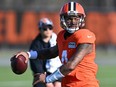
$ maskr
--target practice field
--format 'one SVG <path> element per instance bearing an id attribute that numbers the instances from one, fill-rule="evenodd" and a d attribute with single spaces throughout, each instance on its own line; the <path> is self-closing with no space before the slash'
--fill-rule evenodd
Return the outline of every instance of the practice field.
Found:
<path id="1" fill-rule="evenodd" d="M 11 68 L 6 66 L 4 67 L 0 67 L 0 87 L 33 87 L 31 86 L 32 84 L 32 80 L 31 82 L 32 78 L 31 72 L 28 68 L 27 70 L 24 74 L 18 75 L 14 74 L 11 69 Z"/>
<path id="2" fill-rule="evenodd" d="M 100 87 L 116 87 L 116 66 L 102 66 L 100 67 L 99 65 L 99 70 L 97 75 L 97 79 L 98 78 L 100 83 Z"/>
<path id="3" fill-rule="evenodd" d="M 6 50 L 2 50 L 1 52 L 0 50 L 0 60 L 1 58 L 0 63 L 0 87 L 32 87 L 32 74 L 30 70 L 30 69 L 29 67 L 25 73 L 21 75 L 17 75 L 13 73 L 11 69 L 9 63 L 10 65 L 9 56 L 10 56 L 11 58 L 12 54 L 16 53 L 16 49 L 15 51 L 9 50 L 7 50 L 7 56 L 6 54 Z M 97 57 L 96 62 L 98 63 L 99 69 L 97 75 L 97 77 L 100 83 L 100 87 L 116 87 L 116 56 L 115 51 L 111 51 L 113 50 L 105 52 L 102 50 L 97 50 Z"/>
<path id="4" fill-rule="evenodd" d="M 32 80 L 32 78 L 30 69 L 28 69 L 25 73 L 21 75 L 17 75 L 12 72 L 10 68 L 11 67 L 0 67 L 1 71 L 0 69 L 0 87 L 33 87 L 31 86 Z M 99 65 L 99 71 L 97 75 L 98 80 L 99 78 L 100 83 L 100 87 L 116 87 L 116 67 L 112 66 L 102 66 L 100 67 Z"/>

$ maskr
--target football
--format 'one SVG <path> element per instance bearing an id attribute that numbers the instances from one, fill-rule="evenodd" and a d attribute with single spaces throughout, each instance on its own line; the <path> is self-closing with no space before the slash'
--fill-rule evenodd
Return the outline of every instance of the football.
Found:
<path id="1" fill-rule="evenodd" d="M 25 63 L 26 58 L 22 55 L 19 55 L 16 59 L 16 56 L 14 56 L 10 59 L 11 63 L 11 68 L 14 73 L 19 75 L 24 73 L 27 69 L 28 65 L 29 64 Z"/>

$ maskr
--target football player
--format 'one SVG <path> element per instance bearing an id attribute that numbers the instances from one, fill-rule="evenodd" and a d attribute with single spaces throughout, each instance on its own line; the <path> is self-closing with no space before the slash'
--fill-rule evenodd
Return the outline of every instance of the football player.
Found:
<path id="1" fill-rule="evenodd" d="M 27 52 L 21 52 L 17 54 L 17 56 L 21 54 L 25 56 L 27 58 L 26 63 L 30 57 L 30 59 L 35 59 L 39 58 L 40 59 L 51 58 L 55 57 L 59 55 L 60 58 L 63 64 L 60 68 L 58 68 L 55 72 L 51 74 L 46 77 L 45 76 L 44 74 L 40 76 L 41 80 L 40 79 L 36 81 L 38 82 L 44 82 L 48 83 L 53 82 L 58 79 L 61 78 L 62 78 L 62 87 L 99 87 L 98 81 L 96 78 L 96 76 L 98 68 L 97 64 L 94 62 L 95 56 L 95 42 L 96 38 L 93 32 L 85 28 L 84 29 L 85 21 L 86 20 L 84 20 L 86 16 L 83 7 L 78 3 L 74 2 L 71 2 L 64 4 L 60 11 L 60 21 L 61 27 L 65 30 L 63 30 L 58 34 L 57 39 L 57 45 L 51 48 L 37 51 L 38 50 Z"/>

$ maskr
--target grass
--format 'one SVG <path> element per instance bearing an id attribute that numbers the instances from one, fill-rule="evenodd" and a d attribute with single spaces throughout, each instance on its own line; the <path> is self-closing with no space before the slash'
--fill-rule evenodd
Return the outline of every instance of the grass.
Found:
<path id="1" fill-rule="evenodd" d="M 19 75 L 14 74 L 11 69 L 12 68 L 8 67 L 4 66 L 6 67 L 0 67 L 1 71 L 0 69 L 0 87 L 32 87 L 31 83 L 32 85 L 32 77 L 30 69 L 26 69 L 28 70 L 23 74 Z"/>
<path id="2" fill-rule="evenodd" d="M 21 75 L 17 75 L 12 72 L 10 67 L 0 67 L 1 71 L 0 69 L 0 87 L 32 87 L 31 82 L 32 84 L 32 77 L 30 69 L 26 69 L 28 70 L 23 74 Z M 115 83 L 116 79 L 116 67 L 114 66 L 99 66 L 99 70 L 97 76 L 97 77 L 100 82 L 100 87 L 116 87 L 116 81 Z"/>
<path id="3" fill-rule="evenodd" d="M 99 78 L 100 83 L 100 87 L 116 87 L 116 66 L 99 66 L 99 70 L 97 76 L 98 80 Z"/>

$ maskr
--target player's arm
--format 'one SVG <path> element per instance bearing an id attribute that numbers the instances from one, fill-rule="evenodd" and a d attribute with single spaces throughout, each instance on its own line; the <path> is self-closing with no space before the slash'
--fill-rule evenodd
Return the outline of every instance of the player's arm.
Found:
<path id="1" fill-rule="evenodd" d="M 36 57 L 40 59 L 45 59 L 45 58 L 49 59 L 54 58 L 58 56 L 58 46 L 56 44 L 55 46 L 41 50 L 37 51 L 38 56 Z"/>
<path id="2" fill-rule="evenodd" d="M 84 56 L 85 56 L 91 52 L 92 52 L 93 45 L 88 43 L 89 44 L 82 44 L 78 45 L 76 52 L 75 52 L 73 56 L 72 54 L 72 56 L 67 63 L 63 65 L 57 70 L 52 74 L 46 77 L 46 82 L 53 82 L 58 79 L 63 77 L 68 74 L 75 69 L 76 65 L 77 67 L 79 63 L 83 60 Z"/>
<path id="3" fill-rule="evenodd" d="M 60 67 L 60 70 L 63 75 L 66 75 L 75 69 L 76 65 L 77 67 L 79 63 L 83 60 L 84 56 L 85 56 L 91 52 L 92 52 L 93 46 L 94 45 L 87 43 L 89 44 L 82 44 L 78 45 L 77 49 L 73 56 L 71 57 L 67 63 Z"/>
<path id="4" fill-rule="evenodd" d="M 21 55 L 25 56 L 26 60 L 25 62 L 28 62 L 29 57 L 31 59 L 38 59 L 36 58 L 42 59 L 46 59 L 47 58 L 48 59 L 53 58 L 57 56 L 58 56 L 58 46 L 57 45 L 53 47 L 47 48 L 40 50 L 33 50 L 35 51 L 32 50 L 28 52 L 23 52 L 23 51 L 16 54 L 16 58 L 17 57 L 20 55 Z"/>

